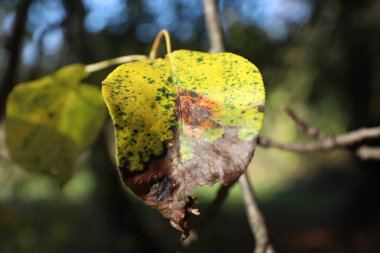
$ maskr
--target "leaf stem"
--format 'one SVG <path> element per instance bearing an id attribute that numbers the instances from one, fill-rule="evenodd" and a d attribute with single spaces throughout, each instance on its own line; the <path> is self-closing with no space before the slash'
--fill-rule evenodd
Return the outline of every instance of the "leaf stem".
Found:
<path id="1" fill-rule="evenodd" d="M 170 36 L 169 32 L 165 29 L 164 29 L 160 31 L 156 37 L 152 46 L 151 53 L 150 51 L 149 59 L 153 60 L 156 58 L 158 47 L 161 41 L 163 35 L 165 37 L 167 52 L 168 56 L 171 52 L 171 43 Z"/>
<path id="2" fill-rule="evenodd" d="M 124 56 L 111 59 L 91 64 L 85 66 L 85 71 L 88 73 L 92 73 L 106 68 L 111 66 L 120 64 L 128 62 L 135 61 L 143 60 L 147 59 L 147 56 L 145 55 L 127 55 L 129 56 Z"/>

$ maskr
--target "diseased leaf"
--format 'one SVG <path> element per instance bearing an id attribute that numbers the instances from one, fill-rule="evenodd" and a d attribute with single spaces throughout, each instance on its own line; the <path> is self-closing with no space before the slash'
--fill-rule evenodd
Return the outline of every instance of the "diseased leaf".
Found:
<path id="1" fill-rule="evenodd" d="M 148 60 L 124 64 L 113 71 L 103 82 L 102 92 L 115 126 L 117 154 L 117 164 L 124 183 L 147 204 L 161 212 L 163 216 L 170 219 L 173 225 L 187 234 L 187 218 L 195 199 L 193 192 L 197 186 L 219 182 L 227 185 L 237 180 L 246 169 L 253 155 L 257 134 L 261 127 L 263 118 L 265 94 L 261 75 L 254 65 L 242 57 L 229 53 L 211 54 L 184 50 L 180 50 L 172 53 L 164 59 Z"/>
<path id="2" fill-rule="evenodd" d="M 48 76 L 30 82 L 18 84 L 10 94 L 7 101 L 6 122 L 6 139 L 12 158 L 27 170 L 46 173 L 54 176 L 60 183 L 64 183 L 71 176 L 73 163 L 78 156 L 86 150 L 96 137 L 103 123 L 105 115 L 105 107 L 99 89 L 87 84 L 81 84 L 80 81 L 87 76 L 82 64 L 74 64 L 63 68 Z"/>

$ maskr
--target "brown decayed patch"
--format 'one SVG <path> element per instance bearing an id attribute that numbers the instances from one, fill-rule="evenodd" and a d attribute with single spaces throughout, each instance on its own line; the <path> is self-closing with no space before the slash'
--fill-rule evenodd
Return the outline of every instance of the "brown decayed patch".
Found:
<path id="1" fill-rule="evenodd" d="M 174 163 L 173 161 L 179 158 L 179 133 L 176 129 L 176 138 L 167 143 L 166 142 L 167 152 L 166 156 L 152 161 L 150 165 L 144 171 L 138 172 L 131 172 L 127 170 L 122 173 L 125 184 L 148 205 L 158 210 L 162 215 L 170 220 L 172 225 L 183 233 L 181 238 L 184 239 L 188 236 L 188 218 L 191 213 L 192 207 L 195 202 L 195 198 L 193 194 L 197 186 L 204 185 L 211 185 L 219 181 L 226 185 L 230 184 L 237 180 L 240 175 L 245 172 L 247 165 L 253 156 L 256 140 L 249 142 L 242 141 L 237 136 L 238 128 L 234 127 L 225 127 L 223 137 L 213 143 L 203 142 L 198 139 L 194 139 L 193 147 L 197 155 L 181 163 Z"/>

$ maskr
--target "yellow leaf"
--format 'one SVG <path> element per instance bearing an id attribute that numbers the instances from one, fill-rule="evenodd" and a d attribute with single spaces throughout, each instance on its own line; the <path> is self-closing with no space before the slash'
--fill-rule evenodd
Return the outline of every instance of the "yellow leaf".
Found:
<path id="1" fill-rule="evenodd" d="M 131 171 L 144 170 L 144 164 L 148 162 L 152 156 L 162 156 L 164 142 L 172 139 L 174 135 L 173 127 L 181 124 L 182 132 L 180 138 L 184 143 L 191 142 L 194 137 L 216 141 L 223 133 L 223 127 L 216 127 L 211 125 L 237 127 L 238 137 L 246 141 L 252 140 L 257 135 L 262 123 L 265 95 L 262 79 L 258 70 L 253 64 L 241 57 L 230 53 L 212 54 L 183 50 L 171 53 L 172 63 L 168 58 L 142 61 L 124 64 L 112 72 L 103 83 L 103 96 L 107 104 L 116 129 L 117 161 L 119 166 L 126 167 Z M 191 110 L 182 111 L 182 121 L 178 122 L 175 116 L 175 102 L 178 92 L 184 93 L 179 95 L 181 103 L 192 105 L 201 98 L 196 96 L 202 96 L 204 113 L 197 115 L 204 118 L 198 119 Z M 192 120 L 203 121 L 195 128 Z M 212 109 L 212 115 L 208 115 L 210 111 L 205 114 L 206 109 Z M 182 152 L 182 156 L 190 157 L 192 156 Z"/>
<path id="2" fill-rule="evenodd" d="M 107 105 L 115 127 L 117 155 L 117 164 L 124 182 L 130 188 L 147 204 L 157 209 L 179 229 L 186 231 L 186 217 L 194 200 L 193 193 L 197 186 L 219 182 L 227 185 L 235 181 L 246 169 L 253 155 L 257 136 L 262 124 L 265 98 L 264 86 L 261 75 L 256 67 L 246 59 L 231 53 L 211 54 L 184 50 L 180 50 L 169 54 L 165 59 L 149 60 L 123 64 L 114 70 L 103 82 L 102 93 Z"/>
<path id="3" fill-rule="evenodd" d="M 18 84 L 10 94 L 7 101 L 6 122 L 6 139 L 12 158 L 28 171 L 42 172 L 55 176 L 60 183 L 64 183 L 71 175 L 73 163 L 78 156 L 86 150 L 96 137 L 103 123 L 105 115 L 105 110 L 99 89 L 91 85 L 79 83 L 87 74 L 84 70 L 84 65 L 74 64 L 60 69 L 52 74 L 30 82 Z"/>

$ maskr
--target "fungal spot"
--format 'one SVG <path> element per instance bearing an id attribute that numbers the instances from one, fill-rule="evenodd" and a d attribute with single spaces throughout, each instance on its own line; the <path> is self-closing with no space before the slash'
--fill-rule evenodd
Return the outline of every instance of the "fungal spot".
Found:
<path id="1" fill-rule="evenodd" d="M 258 106 L 258 112 L 259 112 L 263 113 L 265 110 L 265 106 L 261 104 L 261 105 Z"/>
<path id="2" fill-rule="evenodd" d="M 167 104 L 163 106 L 165 107 L 164 108 L 167 110 L 171 109 L 172 107 L 173 109 L 173 105 L 171 104 Z"/>

